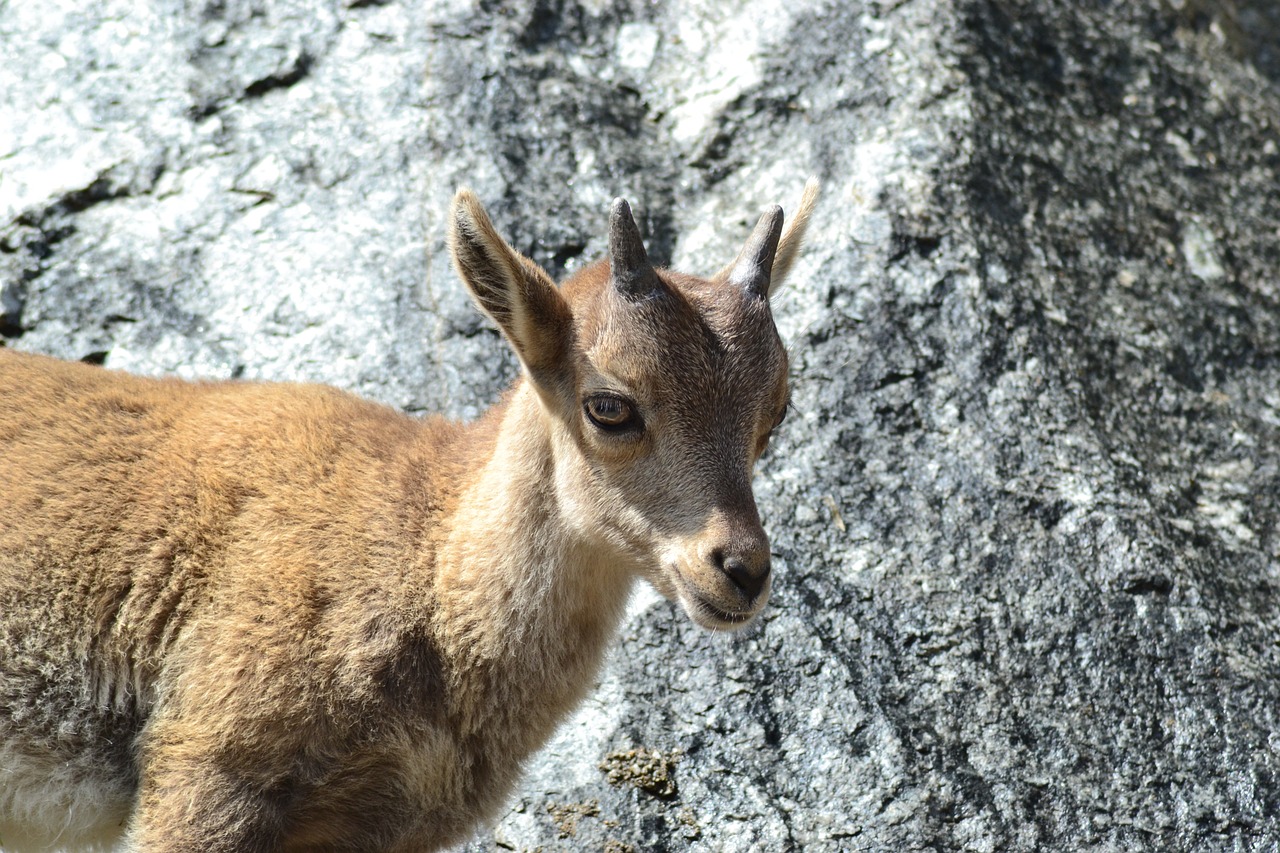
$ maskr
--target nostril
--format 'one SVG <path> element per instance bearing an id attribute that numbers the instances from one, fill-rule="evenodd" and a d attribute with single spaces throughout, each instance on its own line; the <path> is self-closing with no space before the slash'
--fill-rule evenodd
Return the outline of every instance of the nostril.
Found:
<path id="1" fill-rule="evenodd" d="M 737 557 L 724 558 L 720 565 L 722 570 L 739 589 L 751 600 L 760 595 L 768 578 L 770 569 L 768 560 L 763 561 L 759 567 L 754 569 L 745 561 Z"/>

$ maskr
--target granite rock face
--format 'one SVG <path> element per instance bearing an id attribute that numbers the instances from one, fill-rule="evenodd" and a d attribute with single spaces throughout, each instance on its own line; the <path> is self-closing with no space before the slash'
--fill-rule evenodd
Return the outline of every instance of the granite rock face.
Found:
<path id="1" fill-rule="evenodd" d="M 630 197 L 656 259 L 708 275 L 732 257 L 762 204 L 794 205 L 808 173 L 826 185 L 808 249 L 774 308 L 793 355 L 795 408 L 761 467 L 756 490 L 776 551 L 775 597 L 760 624 L 742 635 L 707 635 L 653 594 L 640 594 L 593 698 L 534 762 L 507 815 L 468 850 L 1277 850 L 1280 828 L 1280 75 L 1275 8 L 1262 0 L 923 0 L 907 3 L 848 0 L 533 0 L 529 2 L 232 0 L 0 5 L 0 330 L 7 345 L 143 372 L 328 381 L 403 409 L 475 416 L 515 374 L 514 358 L 465 298 L 445 255 L 443 212 L 457 184 L 473 185 L 514 245 L 560 276 L 603 252 L 608 199 Z"/>

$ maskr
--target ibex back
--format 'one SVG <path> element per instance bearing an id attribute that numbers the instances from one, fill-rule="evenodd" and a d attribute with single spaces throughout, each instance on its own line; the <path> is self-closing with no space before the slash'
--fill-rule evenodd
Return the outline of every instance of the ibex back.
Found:
<path id="1" fill-rule="evenodd" d="M 453 202 L 450 244 L 456 268 L 476 301 L 501 328 L 524 368 L 506 397 L 475 423 L 420 421 L 327 387 L 243 382 L 201 383 L 140 378 L 0 349 L 0 847 L 7 851 L 117 842 L 134 851 L 433 850 L 462 840 L 501 806 L 522 765 L 587 691 L 637 575 L 680 604 L 695 622 L 713 629 L 738 628 L 758 614 L 770 590 L 770 554 L 750 486 L 752 469 L 788 404 L 787 358 L 771 317 L 769 297 L 793 264 L 817 190 L 812 181 L 785 235 L 780 208 L 767 210 L 736 261 L 708 280 L 652 268 L 626 202 L 613 202 L 608 257 L 556 286 L 543 270 L 502 241 L 474 194 L 461 190 Z"/>

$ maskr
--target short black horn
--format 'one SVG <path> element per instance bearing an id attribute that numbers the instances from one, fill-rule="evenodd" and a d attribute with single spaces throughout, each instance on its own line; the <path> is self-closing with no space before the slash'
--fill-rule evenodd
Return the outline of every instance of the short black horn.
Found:
<path id="1" fill-rule="evenodd" d="M 740 253 L 728 277 L 729 282 L 763 298 L 768 296 L 772 268 L 783 224 L 783 212 L 781 207 L 775 205 L 764 212 Z"/>
<path id="2" fill-rule="evenodd" d="M 630 207 L 625 199 L 615 198 L 611 206 L 609 237 L 609 252 L 612 282 L 619 291 L 632 298 L 645 297 L 660 287 L 660 282 L 647 256 L 639 230 L 632 215 Z"/>

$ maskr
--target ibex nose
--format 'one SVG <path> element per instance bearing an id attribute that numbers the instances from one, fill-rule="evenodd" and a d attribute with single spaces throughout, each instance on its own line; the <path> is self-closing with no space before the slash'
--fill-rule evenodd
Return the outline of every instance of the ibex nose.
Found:
<path id="1" fill-rule="evenodd" d="M 726 555 L 721 551 L 717 551 L 715 555 L 717 566 L 742 592 L 748 601 L 754 601 L 762 592 L 768 580 L 771 567 L 770 557 L 766 549 L 761 557 L 754 558 L 735 555 Z"/>

